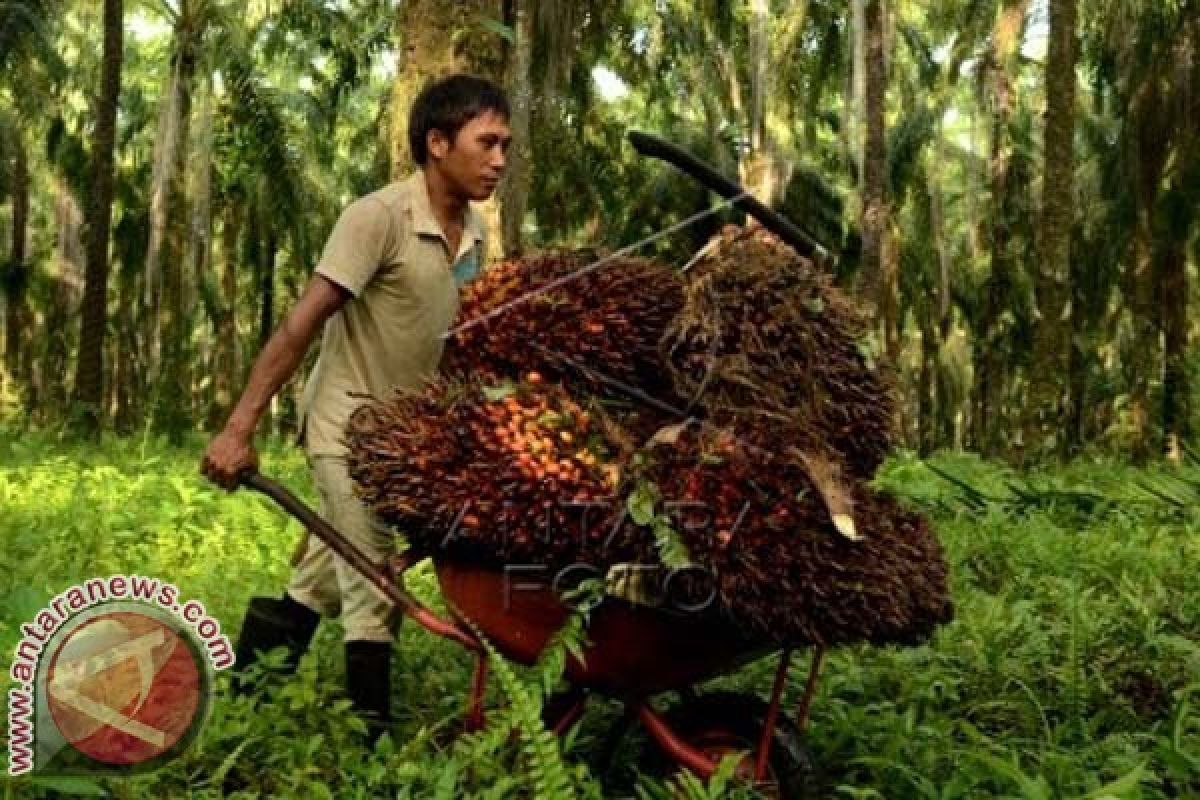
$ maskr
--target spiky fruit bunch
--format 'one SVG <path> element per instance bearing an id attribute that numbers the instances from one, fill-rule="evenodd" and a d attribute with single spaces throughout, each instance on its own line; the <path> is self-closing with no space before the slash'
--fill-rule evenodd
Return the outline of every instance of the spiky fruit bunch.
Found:
<path id="1" fill-rule="evenodd" d="M 532 370 L 567 379 L 575 386 L 590 393 L 620 395 L 632 390 L 656 397 L 669 395 L 670 382 L 665 378 L 656 348 L 664 330 L 682 305 L 682 280 L 668 267 L 646 259 L 627 257 L 598 258 L 593 252 L 545 252 L 503 262 L 491 267 L 463 290 L 460 313 L 442 365 L 446 374 L 476 375 L 480 372 L 513 378 Z"/>
<path id="2" fill-rule="evenodd" d="M 386 522 L 401 529 L 414 531 L 441 519 L 452 506 L 453 498 L 467 490 L 461 472 L 464 458 L 463 439 L 455 415 L 455 402 L 470 388 L 450 382 L 435 382 L 420 390 L 397 389 L 390 398 L 372 401 L 360 406 L 349 418 L 344 434 L 348 470 L 361 500 Z M 417 534 L 412 543 L 422 545 Z"/>
<path id="3" fill-rule="evenodd" d="M 587 409 L 572 400 L 561 386 L 546 383 L 535 372 L 519 385 L 496 388 L 475 384 L 436 383 L 422 392 L 403 392 L 359 410 L 351 419 L 347 430 L 350 474 L 358 485 L 361 499 L 382 519 L 403 531 L 420 551 L 448 553 L 482 562 L 566 566 L 610 544 L 612 497 L 621 476 L 620 448 L 605 437 L 610 424 L 599 410 Z"/>
<path id="4" fill-rule="evenodd" d="M 947 570 L 938 543 L 923 519 L 861 484 L 843 482 L 837 464 L 825 453 L 800 451 L 778 442 L 778 431 L 744 423 L 734 428 L 692 424 L 650 448 L 635 480 L 652 481 L 670 514 L 671 525 L 691 560 L 705 569 L 718 599 L 733 615 L 759 635 L 788 645 L 919 641 L 952 616 L 947 584 Z"/>
<path id="5" fill-rule="evenodd" d="M 861 345 L 865 324 L 847 298 L 814 265 L 764 229 L 740 229 L 729 226 L 690 269 L 684 307 L 666 331 L 661 349 L 677 394 L 690 399 L 710 414 L 720 411 L 766 411 L 787 414 L 795 424 L 842 455 L 851 476 L 870 478 L 891 447 L 896 399 L 891 371 L 871 364 Z"/>

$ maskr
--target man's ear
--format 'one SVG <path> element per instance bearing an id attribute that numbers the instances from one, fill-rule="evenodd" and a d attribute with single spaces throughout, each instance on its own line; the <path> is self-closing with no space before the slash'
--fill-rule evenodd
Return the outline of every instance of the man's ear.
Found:
<path id="1" fill-rule="evenodd" d="M 426 135 L 426 145 L 427 153 L 434 158 L 439 160 L 445 157 L 449 150 L 451 143 L 443 131 L 433 128 L 428 131 Z"/>

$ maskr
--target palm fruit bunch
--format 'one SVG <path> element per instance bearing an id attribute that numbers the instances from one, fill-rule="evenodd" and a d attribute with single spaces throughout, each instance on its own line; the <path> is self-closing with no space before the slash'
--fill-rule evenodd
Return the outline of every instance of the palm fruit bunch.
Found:
<path id="1" fill-rule="evenodd" d="M 844 481 L 832 453 L 804 452 L 780 442 L 780 431 L 761 416 L 739 418 L 735 424 L 720 427 L 707 422 L 680 426 L 648 448 L 629 481 L 651 484 L 689 561 L 703 568 L 710 590 L 725 609 L 757 635 L 787 646 L 846 644 L 855 641 L 917 643 L 952 617 L 946 566 L 937 540 L 923 519 L 861 483 Z"/>
<path id="2" fill-rule="evenodd" d="M 539 373 L 529 373 L 521 383 L 494 387 L 478 383 L 436 382 L 422 391 L 397 391 L 391 398 L 361 407 L 351 416 L 346 433 L 349 471 L 362 501 L 385 522 L 404 533 L 416 550 L 427 553 L 439 552 L 481 563 L 565 566 L 586 558 L 592 561 L 607 548 L 613 557 L 622 557 L 611 519 L 611 497 L 618 486 L 625 450 L 605 434 L 612 424 L 601 411 L 577 404 L 561 386 L 545 382 Z"/>
<path id="3" fill-rule="evenodd" d="M 791 645 L 918 641 L 952 616 L 943 555 L 926 522 L 865 485 L 892 445 L 895 393 L 891 373 L 875 366 L 861 341 L 867 326 L 849 301 L 814 265 L 762 229 L 725 229 L 682 276 L 650 261 L 631 258 L 598 259 L 594 253 L 548 252 L 495 264 L 464 289 L 461 312 L 447 346 L 443 379 L 420 391 L 401 392 L 358 410 L 348 425 L 349 469 L 365 503 L 422 551 L 480 563 L 540 565 L 553 569 L 581 562 L 602 568 L 625 563 L 699 566 L 675 585 L 690 603 L 711 587 L 720 607 L 765 640 Z M 704 418 L 680 423 L 679 408 Z"/>
<path id="4" fill-rule="evenodd" d="M 459 315 L 448 342 L 442 370 L 451 375 L 517 377 L 530 371 L 564 379 L 587 394 L 665 397 L 670 387 L 658 356 L 658 345 L 665 328 L 683 304 L 682 280 L 673 270 L 652 260 L 629 257 L 603 257 L 592 251 L 548 251 L 494 264 L 463 289 Z"/>
<path id="5" fill-rule="evenodd" d="M 807 429 L 806 439 L 823 442 L 842 456 L 846 470 L 858 479 L 871 477 L 892 446 L 896 400 L 894 380 L 889 371 L 873 364 L 863 341 L 866 326 L 858 311 L 819 269 L 765 229 L 727 227 L 702 253 L 690 269 L 684 306 L 668 328 L 662 342 L 662 357 L 671 375 L 676 394 L 710 415 L 718 412 L 767 411 L 787 416 L 796 428 Z"/>
<path id="6" fill-rule="evenodd" d="M 399 389 L 388 400 L 373 400 L 358 407 L 348 420 L 344 435 L 347 452 L 347 467 L 360 499 L 387 523 L 410 534 L 411 543 L 420 547 L 425 528 L 443 521 L 443 517 L 453 513 L 453 498 L 468 490 L 459 474 L 464 455 L 462 439 L 457 428 L 454 413 L 457 400 L 467 389 L 451 382 L 438 381 L 421 390 Z"/>

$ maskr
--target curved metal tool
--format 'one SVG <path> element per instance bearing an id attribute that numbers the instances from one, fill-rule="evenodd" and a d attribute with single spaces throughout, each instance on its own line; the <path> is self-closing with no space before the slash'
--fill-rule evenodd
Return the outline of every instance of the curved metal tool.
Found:
<path id="1" fill-rule="evenodd" d="M 676 145 L 654 135 L 637 131 L 629 131 L 628 136 L 631 143 L 640 154 L 666 161 L 725 199 L 738 198 L 733 205 L 758 220 L 764 227 L 777 235 L 804 256 L 824 262 L 832 260 L 833 254 L 810 234 L 777 212 L 771 209 L 747 193 L 746 189 L 721 175 L 712 167 Z"/>

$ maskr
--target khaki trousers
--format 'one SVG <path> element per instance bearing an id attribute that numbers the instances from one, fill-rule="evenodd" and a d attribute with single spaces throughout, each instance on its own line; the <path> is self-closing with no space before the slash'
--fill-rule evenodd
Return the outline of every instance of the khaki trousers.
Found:
<path id="1" fill-rule="evenodd" d="M 315 535 L 307 534 L 302 553 L 295 562 L 287 592 L 293 599 L 327 617 L 341 616 L 345 641 L 392 642 L 402 616 L 393 605 L 373 584 L 337 555 Z M 307 454 L 307 459 L 312 470 L 319 497 L 319 512 L 323 518 L 376 563 L 381 563 L 395 551 L 395 540 L 391 531 L 366 508 L 354 494 L 353 483 L 347 471 L 344 456 Z"/>

